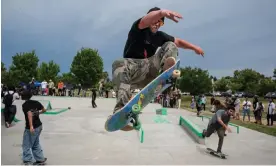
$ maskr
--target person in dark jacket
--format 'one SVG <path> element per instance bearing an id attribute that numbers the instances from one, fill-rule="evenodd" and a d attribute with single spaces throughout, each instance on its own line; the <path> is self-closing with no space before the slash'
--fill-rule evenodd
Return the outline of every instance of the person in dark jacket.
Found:
<path id="1" fill-rule="evenodd" d="M 96 93 L 97 90 L 94 86 L 94 88 L 92 88 L 92 107 L 95 108 L 97 107 L 96 102 L 95 104 L 96 96 L 97 96 Z"/>

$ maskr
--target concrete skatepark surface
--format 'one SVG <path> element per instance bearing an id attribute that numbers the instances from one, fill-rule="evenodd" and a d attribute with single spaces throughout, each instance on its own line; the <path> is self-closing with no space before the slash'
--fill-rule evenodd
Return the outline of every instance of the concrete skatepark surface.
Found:
<path id="1" fill-rule="evenodd" d="M 104 125 L 108 115 L 110 115 L 115 104 L 115 99 L 107 99 L 97 98 L 96 102 L 98 107 L 93 109 L 91 103 L 91 98 L 75 98 L 47 97 L 32 97 L 36 100 L 49 100 L 53 108 L 64 108 L 71 107 L 71 109 L 56 115 L 46 115 L 44 114 L 40 116 L 43 124 L 43 130 L 40 139 L 44 154 L 48 158 L 47 165 L 84 165 L 101 164 L 124 165 L 138 164 L 149 165 L 182 165 L 186 164 L 209 165 L 218 164 L 222 165 L 239 164 L 248 164 L 252 165 L 265 164 L 276 164 L 276 138 L 274 137 L 241 127 L 238 135 L 236 132 L 236 127 L 231 127 L 233 133 L 228 133 L 224 140 L 222 151 L 228 155 L 226 160 L 218 158 L 204 152 L 207 145 L 216 150 L 218 141 L 218 137 L 215 132 L 210 138 L 205 138 L 206 145 L 201 145 L 195 142 L 193 138 L 178 124 L 180 116 L 189 118 L 193 122 L 197 124 L 200 128 L 206 128 L 208 123 L 207 119 L 202 120 L 194 115 L 196 114 L 180 109 L 168 109 L 168 115 L 162 117 L 164 122 L 157 123 L 157 119 L 162 116 L 156 115 L 155 110 L 162 107 L 158 104 L 150 104 L 145 108 L 140 116 L 144 133 L 144 142 L 140 143 L 137 131 L 123 132 L 125 131 L 105 132 Z M 17 106 L 17 113 L 16 118 L 21 120 L 12 127 L 7 129 L 4 125 L 2 120 L 1 132 L 2 140 L 2 165 L 17 165 L 22 163 L 22 139 L 25 123 L 24 117 L 21 106 L 24 101 L 18 100 L 14 102 Z"/>

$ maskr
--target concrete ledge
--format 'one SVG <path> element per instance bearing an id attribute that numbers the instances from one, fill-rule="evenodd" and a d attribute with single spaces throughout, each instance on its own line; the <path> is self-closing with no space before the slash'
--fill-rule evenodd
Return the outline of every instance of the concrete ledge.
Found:
<path id="1" fill-rule="evenodd" d="M 189 120 L 186 118 L 182 118 L 184 117 L 180 116 L 179 123 L 180 126 L 184 127 L 184 128 L 192 137 L 196 142 L 200 144 L 204 144 L 205 146 L 205 140 L 202 135 L 202 129 L 200 129 L 197 125 L 193 123 Z"/>
<path id="2" fill-rule="evenodd" d="M 236 127 L 236 130 L 239 135 L 239 125 L 233 124 L 234 123 L 229 123 L 230 126 Z M 209 119 L 210 121 L 211 117 L 205 116 L 199 116 L 202 118 L 202 122 L 204 118 Z"/>
<path id="3" fill-rule="evenodd" d="M 54 109 L 48 110 L 44 113 L 42 114 L 51 115 L 55 115 L 59 114 L 68 110 L 68 108 L 56 108 Z"/>

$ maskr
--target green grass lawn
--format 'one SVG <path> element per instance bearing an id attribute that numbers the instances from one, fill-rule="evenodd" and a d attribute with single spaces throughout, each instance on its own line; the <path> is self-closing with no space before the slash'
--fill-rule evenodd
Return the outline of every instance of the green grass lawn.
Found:
<path id="1" fill-rule="evenodd" d="M 262 117 L 263 117 L 262 121 L 263 125 L 256 124 L 254 123 L 255 119 L 253 115 L 253 111 L 250 111 L 250 122 L 249 122 L 247 117 L 245 117 L 245 121 L 242 121 L 242 113 L 240 113 L 241 117 L 240 116 L 240 120 L 237 120 L 231 119 L 231 123 L 248 128 L 254 130 L 264 133 L 269 135 L 276 136 L 276 125 L 272 126 L 266 126 L 266 113 L 264 113 Z M 191 101 L 191 96 L 183 96 L 182 99 L 181 103 L 181 107 L 189 111 L 193 112 L 197 112 L 197 110 L 195 109 L 191 109 L 190 105 Z M 210 112 L 211 108 L 211 106 L 210 101 L 211 97 L 207 97 L 206 110 L 207 111 L 202 111 L 202 115 L 211 117 L 215 113 Z M 268 102 L 267 100 L 263 98 L 259 98 L 263 103 L 265 107 L 265 109 L 266 111 L 268 106 Z M 215 98 L 219 100 L 222 101 L 226 100 L 222 97 L 217 97 Z M 244 98 L 240 98 L 241 103 L 245 100 Z M 250 103 L 253 103 L 253 99 L 251 98 L 247 99 L 252 102 Z M 240 110 L 242 111 L 242 105 Z"/>

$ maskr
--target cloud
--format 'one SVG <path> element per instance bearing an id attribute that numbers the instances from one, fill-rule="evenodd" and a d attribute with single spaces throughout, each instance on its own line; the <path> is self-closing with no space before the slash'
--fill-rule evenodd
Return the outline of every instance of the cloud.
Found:
<path id="1" fill-rule="evenodd" d="M 172 1 L 162 0 L 142 0 L 138 1 L 120 0 L 103 0 L 99 1 L 83 0 L 79 1 L 75 0 L 23 0 L 2 0 L 2 61 L 10 65 L 11 61 L 11 56 L 18 52 L 30 51 L 35 48 L 41 61 L 48 61 L 52 59 L 61 66 L 62 72 L 69 71 L 72 60 L 78 50 L 82 47 L 89 47 L 98 49 L 104 60 L 105 68 L 110 74 L 113 60 L 121 58 L 128 31 L 133 22 L 144 15 L 152 7 L 157 6 L 176 11 L 182 14 L 184 18 L 177 24 L 167 19 L 165 21 L 165 26 L 160 29 L 171 35 L 182 38 L 202 47 L 206 54 L 205 58 L 198 57 L 192 51 L 184 50 L 180 50 L 181 67 L 187 66 L 200 67 L 209 70 L 210 74 L 218 76 L 231 75 L 231 71 L 237 68 L 252 68 L 267 75 L 272 75 L 273 68 L 276 67 L 276 58 L 273 47 L 276 45 L 276 24 L 275 19 L 276 11 L 273 9 L 276 4 L 274 0 L 258 1 L 260 0 L 245 0 L 241 1 L 237 0 L 228 1 L 214 0 L 193 0 L 189 1 L 177 0 Z"/>

